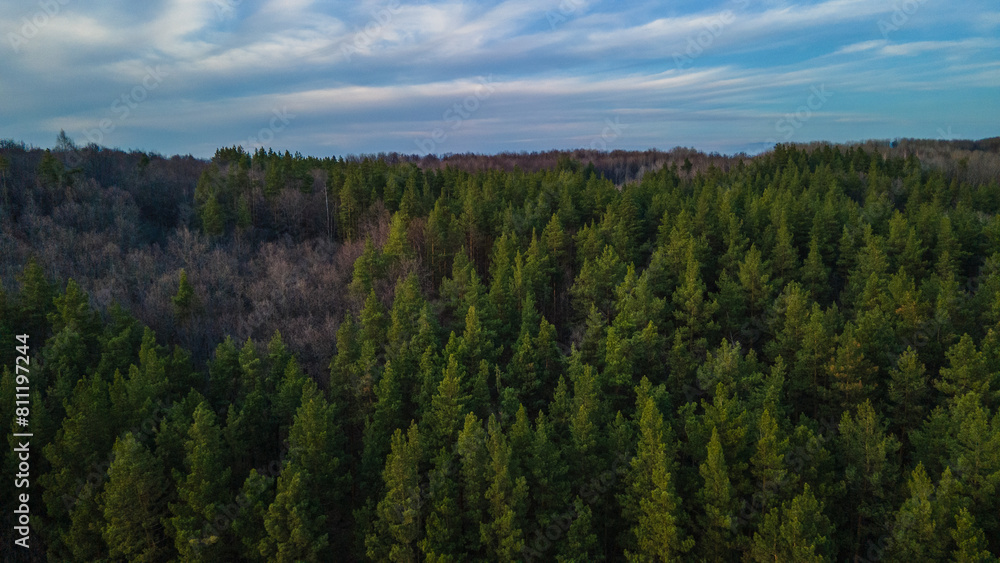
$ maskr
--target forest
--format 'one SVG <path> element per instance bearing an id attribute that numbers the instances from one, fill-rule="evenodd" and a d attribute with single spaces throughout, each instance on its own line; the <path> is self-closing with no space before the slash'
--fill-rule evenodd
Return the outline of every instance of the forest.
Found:
<path id="1" fill-rule="evenodd" d="M 210 160 L 74 144 L 62 133 L 51 150 L 0 140 L 0 416 L 9 423 L 2 479 L 15 481 L 22 432 L 30 432 L 30 488 L 2 487 L 3 561 L 562 561 L 999 561 L 1000 526 L 1000 140 L 782 144 L 758 156 L 705 154 L 692 149 L 425 156 L 390 154 L 315 157 L 235 146 L 219 148 Z M 20 500 L 15 493 L 30 493 L 30 549 L 14 545 Z M 29 426 L 14 422 L 30 410 Z"/>

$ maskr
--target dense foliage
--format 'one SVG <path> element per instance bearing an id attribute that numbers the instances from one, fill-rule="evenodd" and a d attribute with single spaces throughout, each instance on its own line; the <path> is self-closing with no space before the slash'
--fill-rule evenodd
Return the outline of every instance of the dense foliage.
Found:
<path id="1" fill-rule="evenodd" d="M 44 151 L 0 143 L 0 417 L 13 419 L 15 334 L 30 333 L 34 548 L 30 554 L 3 543 L 3 560 L 254 561 L 600 561 L 996 560 L 1000 541 L 1000 162 L 995 145 L 783 146 L 757 157 L 646 152 L 598 162 L 584 153 L 511 157 L 502 165 L 471 156 L 429 161 L 395 155 L 340 159 L 221 148 L 211 162 L 70 145 Z M 4 529 L 10 531 L 15 498 L 3 496 Z M 4 475 L 15 474 L 16 454 L 7 449 Z"/>

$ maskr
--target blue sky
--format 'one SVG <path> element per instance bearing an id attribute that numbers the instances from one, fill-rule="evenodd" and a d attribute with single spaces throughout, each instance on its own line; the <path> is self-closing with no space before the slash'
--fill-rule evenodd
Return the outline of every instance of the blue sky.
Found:
<path id="1" fill-rule="evenodd" d="M 847 141 L 875 138 L 979 138 L 1000 135 L 1000 4 L 995 0 L 826 0 L 806 1 L 754 0 L 646 2 L 571 0 L 441 1 L 177 0 L 157 2 L 64 0 L 33 0 L 0 6 L 0 135 L 48 148 L 61 128 L 78 143 L 209 157 L 219 145 L 266 146 L 320 156 L 379 152 L 436 153 L 523 151 L 578 148 L 639 149 L 690 146 L 707 151 L 754 153 L 776 142 Z"/>

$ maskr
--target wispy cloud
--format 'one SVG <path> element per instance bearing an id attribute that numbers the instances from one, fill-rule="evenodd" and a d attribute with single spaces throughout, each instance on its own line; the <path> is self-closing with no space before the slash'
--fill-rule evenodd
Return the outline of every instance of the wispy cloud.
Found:
<path id="1" fill-rule="evenodd" d="M 961 11 L 927 0 L 886 38 L 878 22 L 892 20 L 898 5 L 867 0 L 726 0 L 693 7 L 591 0 L 406 1 L 316 2 L 309 0 L 173 0 L 149 5 L 115 0 L 99 4 L 68 3 L 27 41 L 0 57 L 0 122 L 5 124 L 2 134 L 46 145 L 61 127 L 79 140 L 112 110 L 110 105 L 141 82 L 151 66 L 169 74 L 104 140 L 109 145 L 150 147 L 165 152 L 203 150 L 249 137 L 275 108 L 287 107 L 300 116 L 274 140 L 289 149 L 317 153 L 393 150 L 412 151 L 413 138 L 442 122 L 443 112 L 476 88 L 478 77 L 491 76 L 497 90 L 441 149 L 485 151 L 579 146 L 595 138 L 608 116 L 634 116 L 635 124 L 615 140 L 617 149 L 695 144 L 709 150 L 741 150 L 767 138 L 775 121 L 798 106 L 812 85 L 827 84 L 839 94 L 796 133 L 796 140 L 912 136 L 941 121 L 944 108 L 976 102 L 977 116 L 960 125 L 966 134 L 995 134 L 987 124 L 1000 122 L 998 40 L 995 31 L 1000 22 L 993 0 L 970 0 Z M 0 33 L 10 42 L 38 9 L 37 3 L 0 8 Z M 673 57 L 705 37 L 693 62 L 680 68 Z M 947 121 L 959 124 L 952 109 Z"/>

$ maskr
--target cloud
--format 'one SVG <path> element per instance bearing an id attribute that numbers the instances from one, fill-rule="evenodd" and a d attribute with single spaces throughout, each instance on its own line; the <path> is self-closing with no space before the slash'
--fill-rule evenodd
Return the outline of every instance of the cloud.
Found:
<path id="1" fill-rule="evenodd" d="M 106 136 L 106 144 L 188 152 L 187 146 L 211 147 L 252 137 L 282 107 L 298 116 L 273 142 L 301 152 L 416 150 L 413 140 L 438 127 L 452 127 L 445 113 L 482 87 L 476 77 L 490 77 L 495 89 L 439 148 L 444 151 L 519 149 L 531 150 L 586 145 L 613 118 L 632 120 L 630 129 L 615 139 L 615 149 L 700 144 L 711 149 L 746 146 L 772 135 L 775 121 L 803 104 L 813 86 L 824 85 L 837 93 L 794 139 L 916 135 L 923 126 L 932 137 L 946 106 L 960 107 L 957 96 L 987 96 L 1000 82 L 995 31 L 1000 22 L 991 0 L 969 0 L 963 11 L 926 2 L 887 38 L 878 25 L 896 12 L 893 3 L 864 0 L 730 0 L 693 6 L 605 0 L 447 0 L 439 1 L 183 0 L 146 4 L 112 0 L 98 4 L 69 3 L 16 54 L 11 49 L 0 58 L 0 122 L 5 123 L 4 135 L 48 145 L 60 127 L 76 137 L 114 114 L 110 105 L 139 86 L 151 66 L 169 75 Z M 14 33 L 38 5 L 26 2 L 0 17 L 0 33 Z M 995 103 L 980 105 L 979 131 L 1000 120 Z M 688 57 L 681 66 L 674 57 L 680 53 Z"/>
<path id="2" fill-rule="evenodd" d="M 839 48 L 834 54 L 849 54 L 873 50 L 873 49 L 877 49 L 886 45 L 888 41 L 886 40 L 870 40 L 865 42 L 856 43 Z"/>
<path id="3" fill-rule="evenodd" d="M 912 56 L 935 51 L 954 51 L 959 50 L 968 52 L 972 50 L 993 49 L 1000 47 L 1000 40 L 981 38 L 969 38 L 960 40 L 946 41 L 924 41 L 885 45 L 879 51 L 882 55 L 893 56 Z"/>

